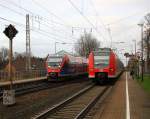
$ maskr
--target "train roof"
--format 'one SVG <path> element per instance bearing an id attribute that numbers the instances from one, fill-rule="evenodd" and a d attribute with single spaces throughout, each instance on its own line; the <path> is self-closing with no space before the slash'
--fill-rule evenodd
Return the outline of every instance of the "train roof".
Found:
<path id="1" fill-rule="evenodd" d="M 50 55 L 52 56 L 48 56 L 46 61 L 48 62 L 53 60 L 54 61 L 58 61 L 59 59 L 59 62 L 61 58 L 62 60 L 63 56 Z"/>
<path id="2" fill-rule="evenodd" d="M 58 58 L 64 58 L 66 55 L 68 57 L 70 62 L 73 63 L 87 63 L 87 59 L 83 57 L 79 56 L 75 56 L 70 53 L 67 52 L 62 50 L 63 51 L 58 52 L 55 54 L 49 55 L 47 59 L 47 61 L 48 61 L 53 58 L 53 59 Z"/>
<path id="3" fill-rule="evenodd" d="M 111 50 L 111 48 L 100 48 L 96 51 L 108 52 L 112 51 Z"/>
<path id="4" fill-rule="evenodd" d="M 87 59 L 83 57 L 77 56 L 68 55 L 69 61 L 73 63 L 78 63 L 76 62 L 81 63 L 87 63 Z"/>
<path id="5" fill-rule="evenodd" d="M 95 54 L 96 54 L 99 53 L 97 54 L 102 53 L 110 53 L 112 51 L 111 48 L 100 48 L 92 52 Z"/>

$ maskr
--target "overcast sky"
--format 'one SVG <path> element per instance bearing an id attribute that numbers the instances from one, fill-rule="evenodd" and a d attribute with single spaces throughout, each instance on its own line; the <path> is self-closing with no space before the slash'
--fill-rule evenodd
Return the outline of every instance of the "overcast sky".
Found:
<path id="1" fill-rule="evenodd" d="M 118 48 L 120 52 L 122 48 L 126 50 L 121 52 L 134 52 L 134 44 L 132 40 L 136 39 L 138 43 L 140 40 L 140 29 L 137 25 L 143 18 L 143 16 L 150 12 L 150 0 L 0 0 L 0 12 L 1 10 L 0 17 L 0 47 L 8 47 L 8 39 L 3 33 L 4 28 L 5 30 L 6 25 L 13 24 L 19 32 L 16 36 L 13 41 L 14 41 L 13 45 L 14 51 L 21 52 L 25 52 L 25 26 L 26 20 L 25 16 L 28 12 L 30 15 L 31 41 L 31 50 L 33 54 L 37 56 L 44 57 L 49 53 L 54 53 L 55 49 L 55 42 L 61 42 L 57 43 L 57 51 L 61 50 L 65 50 L 69 52 L 74 52 L 74 44 L 65 44 L 67 45 L 59 44 L 62 42 L 71 43 L 75 43 L 78 38 L 84 33 L 84 29 L 87 33 L 88 32 L 92 31 L 93 36 L 97 38 L 101 43 L 102 47 L 110 47 L 110 35 L 108 29 L 109 27 L 113 42 L 126 42 L 123 44 L 119 44 L 113 43 L 113 48 Z M 72 27 L 73 29 L 73 35 L 72 32 Z"/>

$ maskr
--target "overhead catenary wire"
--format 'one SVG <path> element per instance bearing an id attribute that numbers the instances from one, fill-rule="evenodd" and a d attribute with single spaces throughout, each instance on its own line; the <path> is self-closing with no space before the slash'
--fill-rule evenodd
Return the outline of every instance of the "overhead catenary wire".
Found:
<path id="1" fill-rule="evenodd" d="M 96 8 L 92 0 L 90 0 L 91 4 L 91 5 L 93 8 L 97 16 L 98 16 L 99 13 L 98 13 Z M 103 18 L 98 17 L 98 18 L 105 29 L 107 30 L 107 28 L 102 19 Z"/>
<path id="2" fill-rule="evenodd" d="M 24 14 L 21 14 L 21 13 L 7 7 L 3 5 L 3 7 L 4 7 L 18 14 L 22 15 Z M 32 12 L 22 7 L 20 8 L 22 9 L 33 14 Z M 21 7 L 16 4 L 14 4 L 18 6 L 16 7 Z M 12 1 L 8 1 L 11 2 L 12 4 Z M 13 3 L 14 3 L 14 2 L 13 1 Z M 46 25 L 45 24 L 45 26 L 46 26 Z"/>
<path id="3" fill-rule="evenodd" d="M 17 4 L 11 1 L 8 1 L 11 2 L 11 4 L 21 9 L 22 9 L 27 12 L 33 15 L 34 15 L 35 13 L 32 12 L 16 4 Z M 10 11 L 15 13 L 24 16 L 24 14 L 15 10 L 3 5 L 1 5 L 3 7 L 12 11 Z M 67 26 L 65 24 L 58 23 L 58 22 L 52 21 L 53 23 L 55 23 L 55 24 L 59 24 L 59 25 Z M 50 23 L 47 22 L 47 24 L 44 24 L 44 23 L 39 23 L 45 26 L 48 27 L 48 25 L 50 25 Z M 74 37 L 70 35 L 71 37 Z M 54 31 L 55 29 L 53 29 Z M 47 25 L 47 24 L 49 24 Z M 59 30 L 60 31 L 60 29 Z M 33 19 L 33 18 L 32 18 Z M 57 30 L 58 31 L 58 30 Z M 64 31 L 64 30 L 63 31 Z M 69 32 L 68 32 L 69 33 Z"/>
<path id="4" fill-rule="evenodd" d="M 26 12 L 32 15 L 32 18 L 33 16 L 41 16 L 38 14 L 32 12 L 30 10 L 26 9 L 24 7 L 19 6 L 18 4 L 16 4 L 15 2 L 12 2 L 12 1 L 8 1 L 10 3 L 16 7 L 18 7 L 20 9 L 24 10 Z M 17 14 L 24 16 L 25 14 L 22 13 L 17 11 L 17 10 L 12 9 L 8 7 L 1 4 L 0 4 L 0 6 L 6 8 L 12 11 L 12 12 L 14 12 Z M 51 22 L 55 23 L 55 24 L 66 26 L 65 24 L 62 24 L 62 23 L 58 23 L 59 22 L 53 21 L 52 19 Z M 47 22 L 49 24 L 48 22 L 48 19 L 45 18 L 44 19 L 46 19 L 47 21 L 44 20 L 42 19 L 44 22 Z M 7 1 L 5 1 L 6 3 Z M 43 17 L 42 18 L 43 18 Z"/>
<path id="5" fill-rule="evenodd" d="M 57 40 L 63 42 L 63 41 L 58 38 L 54 37 L 53 37 L 50 35 L 43 33 L 45 32 L 41 33 L 42 32 L 38 31 L 31 29 L 33 31 L 37 33 L 40 33 L 40 35 L 45 35 L 43 36 L 49 38 L 47 39 L 52 39 Z M 26 27 L 21 27 L 26 25 L 22 24 L 11 21 L 12 24 L 13 23 L 18 26 L 22 28 L 24 28 L 23 32 L 24 31 L 26 31 L 25 28 Z M 4 20 L 9 22 L 10 20 L 5 19 L 0 17 L 0 19 Z M 31 37 L 33 38 L 32 35 Z M 35 38 L 34 37 L 34 39 L 35 39 Z"/>
<path id="6" fill-rule="evenodd" d="M 135 28 L 136 26 L 137 28 L 137 24 L 136 23 L 129 26 L 128 27 L 123 29 L 123 31 L 120 31 L 119 35 L 118 33 L 114 34 L 112 34 L 112 37 L 118 37 L 126 32 Z M 132 33 L 134 32 L 129 32 Z"/>
<path id="7" fill-rule="evenodd" d="M 9 10 L 11 10 L 11 12 L 13 12 L 19 15 L 23 16 L 25 15 L 20 12 L 18 12 L 15 10 L 0 4 L 0 6 L 1 6 Z M 18 25 L 21 25 L 17 23 L 18 22 L 12 21 L 4 18 L 0 18 L 9 22 L 12 22 Z M 49 26 L 43 23 L 39 23 L 41 24 L 49 28 Z M 71 35 L 69 36 L 73 38 L 71 39 L 76 39 L 71 36 Z M 22 24 L 21 24 L 22 26 L 24 25 Z M 50 34 L 54 35 L 51 33 L 50 33 Z M 46 32 L 48 33 L 47 30 Z M 41 31 L 43 31 L 42 29 Z M 59 31 L 59 33 L 60 33 L 60 32 Z M 57 36 L 58 36 L 58 35 L 57 34 Z M 63 36 L 62 35 L 62 37 L 63 37 Z"/>
<path id="8" fill-rule="evenodd" d="M 102 33 L 97 31 L 96 27 L 95 27 L 91 21 L 85 16 L 75 4 L 70 0 L 68 0 L 69 2 L 80 14 L 93 28 L 100 36 L 100 33 L 102 37 L 105 41 L 106 40 Z"/>
<path id="9" fill-rule="evenodd" d="M 111 42 L 112 42 L 112 37 L 110 37 L 110 33 L 109 30 L 110 28 L 105 25 L 101 17 L 98 17 L 99 14 L 93 2 L 93 0 L 90 0 L 91 4 L 90 4 L 93 8 L 95 12 L 97 17 L 104 28 L 106 32 L 107 32 Z"/>
<path id="10" fill-rule="evenodd" d="M 45 7 L 40 4 L 34 0 L 31 1 L 34 3 L 42 9 L 44 10 L 51 15 L 52 15 L 60 21 L 61 21 L 66 24 L 66 25 L 66 26 L 73 27 L 71 26 L 68 24 L 67 25 L 66 23 L 63 19 L 55 14 Z"/>
<path id="11" fill-rule="evenodd" d="M 8 2 L 11 2 L 12 6 L 13 4 L 14 6 L 20 8 L 18 9 L 22 9 L 28 13 L 29 13 L 33 16 L 30 17 L 33 19 L 34 14 L 37 14 L 35 13 L 34 13 L 31 11 L 25 8 L 20 6 L 14 2 L 10 1 Z M 3 5 L 4 8 L 11 10 L 11 12 L 13 12 L 19 15 L 25 16 L 24 15 L 24 14 L 13 9 L 9 9 L 9 8 Z M 44 20 L 45 23 L 42 22 L 38 23 L 48 28 L 51 28 L 48 26 L 53 24 L 48 23 L 48 20 L 46 21 Z M 72 26 L 66 26 L 66 24 L 59 23 L 55 21 L 51 21 L 51 22 L 62 26 L 69 27 L 70 27 L 70 31 L 72 28 Z M 53 30 L 57 31 L 59 31 L 60 34 L 60 31 L 63 31 L 65 34 L 65 32 L 69 34 L 71 34 L 71 32 L 67 31 L 64 32 L 64 29 L 61 30 L 60 28 L 57 30 L 56 28 L 55 30 L 54 27 L 50 27 L 54 29 Z M 68 36 L 74 40 L 75 38 L 75 40 L 79 38 L 76 38 L 72 35 L 70 35 Z M 43 22 L 43 19 L 42 20 Z"/>
<path id="12" fill-rule="evenodd" d="M 44 31 L 46 30 L 41 30 L 40 28 L 40 30 L 36 28 L 37 29 L 29 29 L 35 32 L 40 33 L 41 36 L 43 33 L 44 36 L 51 37 L 51 35 L 59 38 L 57 40 L 61 41 L 62 42 L 64 41 L 59 39 L 61 38 L 62 40 L 63 37 L 57 35 L 50 32 Z M 21 27 L 25 28 L 25 25 L 14 21 L 12 20 L 6 19 L 8 18 L 0 17 L 0 19 L 14 24 Z M 66 39 L 65 37 L 64 39 Z M 53 39 L 54 39 L 54 38 L 53 37 Z M 55 37 L 55 39 L 56 39 L 56 38 Z"/>
<path id="13" fill-rule="evenodd" d="M 3 1 L 10 3 L 12 4 L 10 5 L 12 5 L 19 8 L 20 9 L 25 11 L 25 12 L 35 16 L 42 16 L 40 15 L 29 10 L 23 7 L 18 5 L 18 4 L 14 2 L 9 0 L 10 1 L 4 0 Z M 65 24 L 61 23 L 51 20 L 53 23 L 65 26 L 68 26 Z M 57 18 L 55 14 L 51 12 L 52 14 L 50 15 L 55 15 L 55 17 L 59 20 L 60 20 L 58 16 L 57 15 Z M 49 20 L 45 18 L 44 19 L 48 20 L 46 22 Z M 70 25 L 69 27 L 71 27 Z M 42 17 L 42 18 L 43 18 L 44 17 Z"/>
<path id="14" fill-rule="evenodd" d="M 102 21 L 102 23 L 104 26 L 116 24 L 116 23 L 121 22 L 121 21 L 129 18 L 135 16 L 140 13 L 142 13 L 146 11 L 144 10 L 141 12 L 141 11 L 134 14 L 120 19 L 113 22 L 109 23 L 105 25 L 102 20 L 100 18 L 100 21 Z M 41 16 L 37 14 L 32 12 L 32 11 L 29 10 L 21 6 L 20 6 L 14 2 L 10 0 L 9 1 L 7 0 L 1 0 L 3 1 L 7 2 L 6 1 L 19 8 L 22 9 L 28 13 L 35 15 Z M 94 5 L 92 0 L 89 1 L 91 1 L 91 5 L 92 5 L 97 15 L 97 13 L 98 13 Z M 60 21 L 60 17 L 59 17 L 53 13 L 51 11 L 52 15 L 55 15 L 57 19 L 58 18 Z M 62 24 L 55 21 L 52 21 L 57 24 L 57 23 L 61 25 L 65 25 L 66 24 Z M 3 7 L 6 7 L 6 6 L 3 5 Z M 35 0 L 31 0 L 34 1 L 35 3 Z M 12 10 L 14 11 L 13 8 Z M 15 12 L 17 13 L 16 10 Z M 80 28 L 82 28 L 81 26 Z M 36 1 L 36 3 L 37 3 L 37 2 Z M 39 5 L 40 5 L 40 4 L 39 3 Z M 7 7 L 7 8 L 8 8 L 9 7 Z M 20 13 L 19 12 L 19 14 L 20 14 Z M 72 26 L 71 25 L 71 27 L 72 27 Z"/>
<path id="15" fill-rule="evenodd" d="M 12 5 L 19 8 L 19 9 L 23 10 L 27 13 L 31 14 L 31 17 L 33 20 L 34 16 L 38 16 L 42 17 L 42 21 L 46 23 L 45 26 L 47 26 L 46 24 L 48 24 L 48 25 L 52 25 L 48 22 L 49 20 L 48 19 L 36 13 L 34 13 L 31 11 L 21 6 L 20 6 L 16 3 L 12 1 L 3 0 L 3 1 L 11 3 L 11 5 Z M 86 29 L 92 29 L 92 27 L 89 28 L 76 26 L 69 26 L 65 24 L 57 22 L 53 20 L 50 20 L 52 23 L 66 27 L 74 28 L 78 28 L 83 30 Z M 15 10 L 6 6 L 3 5 L 1 6 L 7 9 L 11 10 L 11 12 L 13 12 L 19 15 L 25 16 L 23 15 L 26 15 L 22 13 L 17 11 L 18 10 Z M 40 24 L 42 24 L 41 21 Z M 59 16 L 58 18 L 60 18 Z"/>
<path id="16" fill-rule="evenodd" d="M 121 22 L 136 16 L 140 14 L 142 14 L 147 11 L 149 10 L 147 9 L 140 11 L 133 14 L 119 19 L 112 22 L 105 24 L 108 25 L 113 26 L 111 25 L 119 24 L 119 22 Z"/>
<path id="17" fill-rule="evenodd" d="M 25 16 L 24 15 L 23 13 L 22 15 L 22 13 L 10 8 L 11 7 L 8 7 L 4 5 L 0 4 L 1 7 L 8 9 L 13 12 L 17 14 Z"/>

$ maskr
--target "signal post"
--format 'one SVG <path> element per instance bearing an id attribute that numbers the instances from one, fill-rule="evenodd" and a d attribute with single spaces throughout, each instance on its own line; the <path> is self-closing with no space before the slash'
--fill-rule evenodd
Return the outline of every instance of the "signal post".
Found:
<path id="1" fill-rule="evenodd" d="M 13 50 L 12 45 L 13 47 L 13 39 L 18 32 L 13 25 L 10 24 L 8 27 L 6 27 L 3 33 L 9 38 L 9 69 L 8 73 L 10 84 L 10 89 L 8 90 L 4 90 L 3 95 L 3 104 L 9 106 L 15 104 L 15 90 L 13 90 L 13 86 L 12 75 L 12 64 Z"/>

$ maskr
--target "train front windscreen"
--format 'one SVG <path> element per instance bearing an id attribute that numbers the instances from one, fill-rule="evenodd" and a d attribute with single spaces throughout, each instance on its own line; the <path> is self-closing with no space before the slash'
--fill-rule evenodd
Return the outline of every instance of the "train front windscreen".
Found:
<path id="1" fill-rule="evenodd" d="M 97 68 L 101 68 L 99 69 L 107 67 L 109 64 L 109 58 L 110 52 L 94 52 L 94 67 Z"/>
<path id="2" fill-rule="evenodd" d="M 60 67 L 62 61 L 62 57 L 56 56 L 51 56 L 50 58 L 49 56 L 47 63 L 48 63 L 48 67 Z"/>

